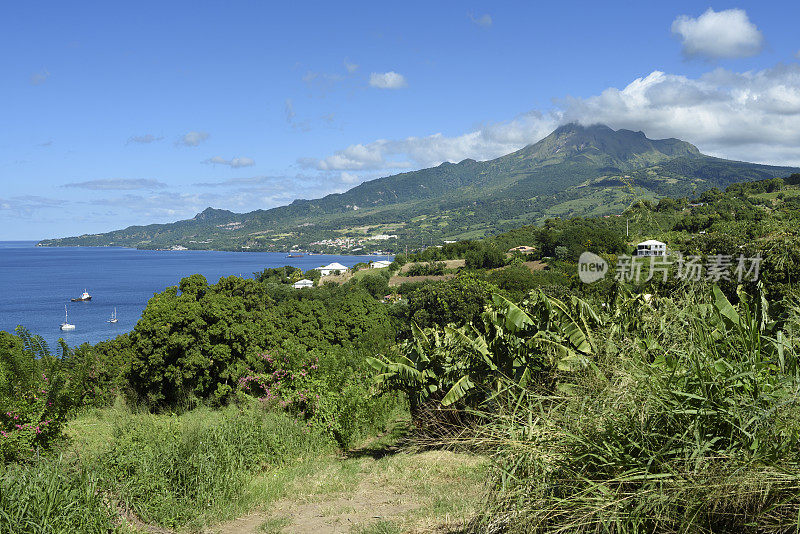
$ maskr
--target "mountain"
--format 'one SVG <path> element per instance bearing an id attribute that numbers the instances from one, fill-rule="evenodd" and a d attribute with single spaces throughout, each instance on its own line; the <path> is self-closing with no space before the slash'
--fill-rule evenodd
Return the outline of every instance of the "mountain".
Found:
<path id="1" fill-rule="evenodd" d="M 726 160 L 704 155 L 692 144 L 676 139 L 649 140 L 642 131 L 615 130 L 603 125 L 584 126 L 569 123 L 558 128 L 544 139 L 510 154 L 488 161 L 467 160 L 381 178 L 363 183 L 346 192 L 312 200 L 297 200 L 286 206 L 240 214 L 209 207 L 191 219 L 168 224 L 136 226 L 107 233 L 41 241 L 41 246 L 125 246 L 143 248 L 167 248 L 179 246 L 195 249 L 241 250 L 286 250 L 297 248 L 320 251 L 396 249 L 449 239 L 478 238 L 553 217 L 586 216 L 620 213 L 634 198 L 647 198 L 688 196 L 716 187 L 721 189 L 734 182 L 789 176 L 800 169 Z"/>

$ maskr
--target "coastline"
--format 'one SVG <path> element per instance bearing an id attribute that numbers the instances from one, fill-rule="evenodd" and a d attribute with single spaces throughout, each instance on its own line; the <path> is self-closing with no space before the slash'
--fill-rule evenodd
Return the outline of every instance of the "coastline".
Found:
<path id="1" fill-rule="evenodd" d="M 231 252 L 254 253 L 266 253 L 289 254 L 293 252 L 298 252 L 297 249 L 283 250 L 278 250 L 247 248 L 191 248 L 180 246 L 173 248 L 146 248 L 121 245 L 84 245 L 72 244 L 68 245 L 48 244 L 42 244 L 42 241 L 5 241 L 8 243 L 33 243 L 33 247 L 40 248 L 83 248 L 87 249 L 91 248 L 106 249 L 111 248 L 133 250 L 159 252 Z M 341 251 L 319 252 L 310 252 L 302 251 L 303 256 L 322 256 L 326 255 L 335 256 L 394 256 L 397 254 L 393 251 L 384 251 L 363 253 L 359 251 L 354 252 L 343 250 Z"/>

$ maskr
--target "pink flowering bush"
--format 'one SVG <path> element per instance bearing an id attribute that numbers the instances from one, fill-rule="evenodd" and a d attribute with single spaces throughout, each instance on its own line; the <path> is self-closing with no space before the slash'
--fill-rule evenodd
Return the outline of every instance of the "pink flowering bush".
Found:
<path id="1" fill-rule="evenodd" d="M 284 350 L 262 353 L 238 380 L 239 394 L 256 398 L 267 407 L 288 413 L 311 429 L 323 432 L 333 438 L 343 449 L 351 446 L 358 437 L 385 424 L 396 402 L 396 397 L 376 395 L 371 389 L 372 382 L 364 368 L 352 362 L 361 360 L 350 350 L 337 348 L 326 351 L 307 351 L 287 346 Z"/>
<path id="2" fill-rule="evenodd" d="M 31 336 L 23 329 L 18 329 L 17 337 L 0 331 L 0 458 L 4 462 L 26 458 L 48 449 L 59 436 L 69 408 L 69 399 L 64 393 L 64 381 L 58 373 L 58 360 L 51 356 L 44 342 L 37 336 Z"/>

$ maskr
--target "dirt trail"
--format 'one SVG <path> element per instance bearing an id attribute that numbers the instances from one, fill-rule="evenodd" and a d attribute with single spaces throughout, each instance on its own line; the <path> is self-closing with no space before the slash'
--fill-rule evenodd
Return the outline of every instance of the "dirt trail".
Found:
<path id="1" fill-rule="evenodd" d="M 311 502 L 299 503 L 287 499 L 276 504 L 272 515 L 288 518 L 290 522 L 284 529 L 285 532 L 307 533 L 348 533 L 354 526 L 382 520 L 394 520 L 400 518 L 403 514 L 421 507 L 422 503 L 415 500 L 413 495 L 400 495 L 381 487 L 376 487 L 366 481 L 360 484 L 353 494 Z"/>
<path id="2" fill-rule="evenodd" d="M 392 525 L 392 532 L 447 532 L 461 524 L 476 511 L 482 496 L 486 462 L 483 458 L 459 453 L 434 451 L 416 454 L 397 454 L 376 458 L 371 457 L 351 458 L 331 463 L 294 481 L 286 497 L 265 506 L 265 511 L 246 515 L 208 530 L 216 534 L 292 533 L 303 534 L 349 533 L 380 523 Z"/>

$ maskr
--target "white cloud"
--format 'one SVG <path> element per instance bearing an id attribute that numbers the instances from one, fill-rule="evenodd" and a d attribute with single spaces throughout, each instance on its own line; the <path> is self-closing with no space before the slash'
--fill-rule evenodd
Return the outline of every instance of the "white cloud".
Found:
<path id="1" fill-rule="evenodd" d="M 90 190 L 129 190 L 156 189 L 168 187 L 166 184 L 157 180 L 147 179 L 130 179 L 117 178 L 113 179 L 102 179 L 79 182 L 68 183 L 63 185 L 63 187 L 70 188 L 78 188 Z"/>
<path id="2" fill-rule="evenodd" d="M 741 9 L 730 9 L 717 12 L 710 8 L 698 18 L 693 18 L 686 15 L 679 16 L 672 23 L 672 31 L 682 42 L 684 54 L 689 57 L 700 56 L 711 58 L 735 58 L 755 56 L 763 49 L 763 36 L 756 26 L 750 21 L 745 11 Z"/>
<path id="3" fill-rule="evenodd" d="M 37 213 L 40 209 L 59 208 L 67 203 L 63 200 L 50 198 L 33 195 L 25 195 L 23 196 L 18 196 L 5 199 L 0 197 L 0 215 L 5 216 L 24 217 L 26 218 Z"/>
<path id="4" fill-rule="evenodd" d="M 209 138 L 210 136 L 207 132 L 199 131 L 191 131 L 183 135 L 177 142 L 176 140 L 176 145 L 183 146 L 196 147 L 201 143 Z"/>
<path id="5" fill-rule="evenodd" d="M 226 165 L 232 168 L 238 168 L 254 166 L 256 161 L 251 158 L 245 157 L 235 157 L 231 159 L 225 159 L 219 156 L 215 156 L 205 160 L 201 163 L 207 164 L 220 165 Z"/>
<path id="6" fill-rule="evenodd" d="M 285 177 L 280 177 L 263 175 L 261 176 L 256 176 L 244 178 L 232 178 L 215 182 L 202 182 L 193 184 L 193 185 L 203 187 L 217 187 L 240 186 L 250 186 L 269 183 L 273 183 L 277 181 L 285 180 Z"/>
<path id="7" fill-rule="evenodd" d="M 346 78 L 343 74 L 335 73 L 316 72 L 308 70 L 301 79 L 310 87 L 323 93 L 326 93 L 334 88 L 339 83 L 345 80 Z"/>
<path id="8" fill-rule="evenodd" d="M 723 69 L 716 69 L 696 79 L 656 71 L 646 77 L 635 80 L 622 90 L 611 88 L 596 96 L 586 99 L 568 99 L 561 103 L 565 120 L 606 123 L 614 127 L 645 131 L 651 137 L 676 137 L 692 142 L 704 151 L 730 158 L 781 164 L 800 164 L 800 65 L 780 65 L 763 71 L 739 73 Z"/>
<path id="9" fill-rule="evenodd" d="M 468 15 L 471 21 L 476 25 L 484 27 L 488 27 L 492 26 L 493 22 L 492 18 L 489 14 L 485 14 L 479 17 L 475 17 L 471 12 Z"/>
<path id="10" fill-rule="evenodd" d="M 404 169 L 434 166 L 444 161 L 460 161 L 466 158 L 489 159 L 511 152 L 546 135 L 557 126 L 559 117 L 551 113 L 545 114 L 534 111 L 519 116 L 509 121 L 489 124 L 478 130 L 454 137 L 447 137 L 439 133 L 422 137 L 413 137 L 397 140 L 378 140 L 371 143 L 352 145 L 322 159 L 302 158 L 298 161 L 303 166 L 325 171 L 380 170 Z"/>
<path id="11" fill-rule="evenodd" d="M 296 115 L 293 104 L 293 99 L 287 98 L 284 104 L 284 113 L 287 123 L 291 123 Z"/>
<path id="12" fill-rule="evenodd" d="M 391 71 L 384 73 L 371 73 L 369 83 L 370 86 L 382 89 L 397 89 L 407 87 L 407 82 L 404 76 L 393 71 Z"/>
<path id="13" fill-rule="evenodd" d="M 557 101 L 552 110 L 527 112 L 507 121 L 491 123 L 461 135 L 450 137 L 439 134 L 392 140 L 383 139 L 349 146 L 323 158 L 302 158 L 298 161 L 303 166 L 325 171 L 389 171 L 395 169 L 430 167 L 445 161 L 457 162 L 467 158 L 482 160 L 498 157 L 537 141 L 552 131 L 558 124 L 575 121 L 585 124 L 604 123 L 615 129 L 623 128 L 643 131 L 651 138 L 675 137 L 694 143 L 704 152 L 722 157 L 773 164 L 800 165 L 800 64 L 789 64 L 759 71 L 740 73 L 719 68 L 696 78 L 655 71 L 647 76 L 635 79 L 622 89 L 608 88 L 598 95 L 587 98 L 567 98 Z"/>
<path id="14" fill-rule="evenodd" d="M 46 69 L 40 71 L 31 75 L 29 80 L 32 85 L 41 85 L 49 78 L 50 74 Z"/>
<path id="15" fill-rule="evenodd" d="M 87 202 L 91 205 L 115 207 L 131 211 L 141 216 L 160 219 L 165 222 L 177 219 L 188 218 L 211 204 L 219 198 L 215 195 L 201 195 L 189 193 L 165 192 L 160 192 L 147 195 L 127 194 L 117 197 L 94 199 Z"/>
<path id="16" fill-rule="evenodd" d="M 345 171 L 341 171 L 340 178 L 343 183 L 351 184 L 359 182 L 360 180 L 358 176 Z"/>
<path id="17" fill-rule="evenodd" d="M 358 70 L 359 66 L 358 64 L 353 63 L 346 59 L 344 61 L 344 66 L 346 70 L 349 74 L 353 74 Z"/>
<path id="18" fill-rule="evenodd" d="M 161 136 L 157 137 L 151 134 L 147 134 L 139 136 L 132 136 L 127 140 L 126 144 L 134 143 L 145 144 L 149 144 L 157 141 L 164 140 Z"/>

